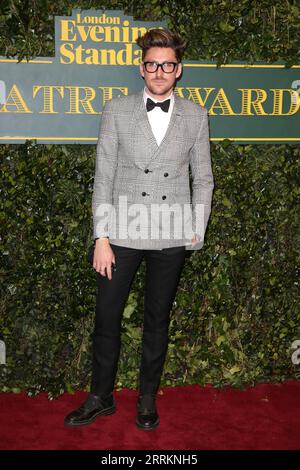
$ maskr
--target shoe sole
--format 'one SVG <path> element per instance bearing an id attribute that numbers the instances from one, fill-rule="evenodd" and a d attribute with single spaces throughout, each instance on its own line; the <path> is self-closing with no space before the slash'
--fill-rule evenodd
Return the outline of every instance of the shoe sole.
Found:
<path id="1" fill-rule="evenodd" d="M 139 420 L 136 420 L 136 424 L 138 428 L 143 430 L 146 431 L 151 431 L 157 428 L 160 422 L 159 418 L 151 427 L 146 427 L 141 425 L 138 421 Z"/>
<path id="2" fill-rule="evenodd" d="M 116 410 L 116 406 L 113 406 L 113 407 L 103 410 L 98 413 L 90 419 L 86 421 L 83 421 L 79 423 L 68 423 L 64 422 L 64 425 L 67 427 L 75 427 L 86 426 L 93 423 L 99 416 L 105 416 L 113 414 Z"/>

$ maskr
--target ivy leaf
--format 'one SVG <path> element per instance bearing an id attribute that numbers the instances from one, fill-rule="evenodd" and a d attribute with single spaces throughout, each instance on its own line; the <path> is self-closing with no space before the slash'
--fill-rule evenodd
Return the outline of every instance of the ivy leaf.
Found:
<path id="1" fill-rule="evenodd" d="M 222 21 L 221 20 L 218 24 L 219 29 L 224 32 L 227 33 L 231 32 L 235 30 L 235 26 L 233 26 L 229 24 Z"/>
<path id="2" fill-rule="evenodd" d="M 231 375 L 233 375 L 240 371 L 241 370 L 239 366 L 236 365 L 232 367 L 229 371 Z"/>

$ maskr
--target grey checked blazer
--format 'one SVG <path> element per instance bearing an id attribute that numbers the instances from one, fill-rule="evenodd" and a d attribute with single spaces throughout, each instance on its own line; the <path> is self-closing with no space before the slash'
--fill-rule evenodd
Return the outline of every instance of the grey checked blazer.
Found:
<path id="1" fill-rule="evenodd" d="M 107 102 L 103 111 L 98 140 L 92 204 L 94 230 L 93 238 L 108 235 L 112 244 L 141 249 L 159 249 L 185 245 L 186 249 L 198 250 L 203 246 L 204 236 L 211 210 L 212 193 L 214 185 L 211 164 L 208 122 L 208 115 L 206 109 L 174 94 L 174 106 L 167 131 L 160 145 L 158 146 L 149 122 L 142 91 L 135 94 L 114 98 Z M 196 213 L 199 209 L 199 203 L 204 210 L 203 227 L 201 240 L 192 247 L 190 237 L 183 234 L 179 237 L 173 229 L 175 221 L 184 228 L 186 220 L 175 211 L 170 217 L 170 231 L 167 236 L 162 229 L 162 219 L 153 220 L 149 217 L 151 206 L 165 204 L 177 204 L 182 209 L 185 203 L 191 207 L 191 220 L 193 231 L 195 226 Z M 126 219 L 126 206 L 120 209 L 120 195 L 127 200 L 127 210 L 131 204 L 143 204 L 144 211 L 148 210 L 148 215 L 139 213 L 139 228 L 144 237 L 130 236 L 126 230 L 137 215 L 132 212 Z M 98 209 L 107 204 L 106 219 Z M 151 223 L 156 231 L 156 236 L 150 236 Z M 192 184 L 190 189 L 189 178 L 189 167 L 192 174 Z"/>

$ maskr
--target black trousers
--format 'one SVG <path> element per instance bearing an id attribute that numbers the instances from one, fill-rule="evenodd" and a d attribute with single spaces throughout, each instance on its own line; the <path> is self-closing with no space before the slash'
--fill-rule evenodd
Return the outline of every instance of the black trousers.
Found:
<path id="1" fill-rule="evenodd" d="M 113 391 L 118 364 L 121 342 L 120 343 L 122 314 L 129 295 L 131 285 L 137 270 L 144 256 L 145 257 L 146 269 L 144 304 L 144 317 L 141 361 L 140 366 L 139 389 L 141 394 L 156 393 L 158 389 L 167 351 L 168 341 L 169 316 L 175 296 L 182 269 L 185 261 L 186 251 L 184 246 L 167 248 L 160 250 L 146 250 L 129 248 L 110 244 L 115 254 L 116 269 L 113 273 L 111 280 L 97 272 L 96 318 L 93 339 L 93 359 L 91 393 L 98 395 L 106 395 Z"/>

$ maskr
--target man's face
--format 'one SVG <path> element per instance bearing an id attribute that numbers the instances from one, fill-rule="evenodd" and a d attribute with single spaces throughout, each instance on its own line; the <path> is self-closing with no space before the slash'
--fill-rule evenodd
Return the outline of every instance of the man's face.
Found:
<path id="1" fill-rule="evenodd" d="M 182 69 L 182 65 L 180 62 L 175 68 L 173 73 L 165 73 L 160 66 L 156 72 L 152 73 L 145 70 L 144 62 L 156 62 L 160 64 L 164 62 L 178 62 L 174 50 L 171 48 L 151 47 L 147 52 L 143 62 L 140 66 L 140 72 L 145 81 L 145 84 L 150 96 L 158 100 L 162 100 L 168 96 L 173 88 L 176 80 L 181 74 Z"/>

